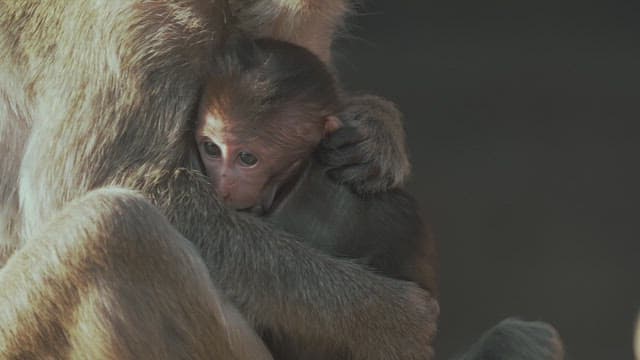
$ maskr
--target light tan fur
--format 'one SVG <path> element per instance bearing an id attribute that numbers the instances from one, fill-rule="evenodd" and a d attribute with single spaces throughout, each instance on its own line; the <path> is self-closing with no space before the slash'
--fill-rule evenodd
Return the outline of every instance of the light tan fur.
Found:
<path id="1" fill-rule="evenodd" d="M 231 305 L 224 300 L 213 286 L 202 260 L 191 243 L 181 236 L 147 200 L 132 191 L 114 188 L 107 188 L 92 192 L 68 205 L 48 222 L 33 238 L 12 257 L 0 273 L 0 341 L 0 358 L 7 359 L 209 359 L 213 357 L 223 359 L 271 359 L 270 355 L 256 334 Z"/>
<path id="2" fill-rule="evenodd" d="M 315 341 L 348 351 L 357 359 L 430 359 L 438 309 L 436 300 L 416 285 L 379 276 L 349 261 L 334 258 L 304 246 L 299 240 L 253 218 L 226 210 L 212 192 L 210 184 L 189 162 L 193 141 L 189 134 L 200 93 L 205 66 L 223 37 L 224 17 L 221 1 L 195 0 L 146 1 L 142 0 L 0 0 L 0 217 L 0 263 L 7 262 L 0 271 L 0 354 L 2 358 L 109 359 L 243 359 L 270 358 L 253 329 L 270 328 L 306 341 Z M 241 28 L 251 36 L 271 36 L 300 43 L 329 60 L 329 43 L 348 6 L 341 0 L 321 1 L 232 1 Z M 108 186 L 124 187 L 131 190 L 116 190 Z M 196 253 L 185 239 L 196 245 Z"/>

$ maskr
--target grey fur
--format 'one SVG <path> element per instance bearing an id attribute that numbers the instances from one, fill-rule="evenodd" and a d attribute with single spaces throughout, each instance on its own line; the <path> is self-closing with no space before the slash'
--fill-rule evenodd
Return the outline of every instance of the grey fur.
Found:
<path id="1" fill-rule="evenodd" d="M 562 342 L 556 330 L 550 324 L 534 321 L 529 322 L 511 318 L 504 320 L 489 330 L 471 347 L 467 353 L 457 359 L 460 360 L 560 360 L 564 358 L 564 351 Z"/>

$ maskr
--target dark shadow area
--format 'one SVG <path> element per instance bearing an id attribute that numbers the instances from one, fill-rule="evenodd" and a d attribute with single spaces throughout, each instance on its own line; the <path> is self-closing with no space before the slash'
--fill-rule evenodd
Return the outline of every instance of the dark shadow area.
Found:
<path id="1" fill-rule="evenodd" d="M 386 1 L 369 1 L 363 15 L 352 19 L 352 38 L 340 42 L 338 64 L 347 87 L 377 93 L 396 102 L 405 115 L 414 170 L 410 190 L 418 197 L 439 241 L 441 265 L 441 328 L 437 348 L 442 359 L 463 348 L 490 326 L 509 315 L 548 321 L 559 329 L 572 359 L 632 359 L 631 343 L 633 322 L 640 303 L 639 171 L 640 133 L 635 126 L 640 118 L 640 2 L 603 1 L 596 2 L 550 1 Z"/>

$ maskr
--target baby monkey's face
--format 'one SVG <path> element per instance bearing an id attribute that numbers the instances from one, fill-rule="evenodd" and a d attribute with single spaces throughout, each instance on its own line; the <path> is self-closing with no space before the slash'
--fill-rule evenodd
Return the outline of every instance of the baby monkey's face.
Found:
<path id="1" fill-rule="evenodd" d="M 232 122 L 210 113 L 203 113 L 199 120 L 195 135 L 199 153 L 208 175 L 211 179 L 216 191 L 227 205 L 237 210 L 250 211 L 255 214 L 262 215 L 270 211 L 276 199 L 286 195 L 281 191 L 290 184 L 324 136 L 337 128 L 339 124 L 337 118 L 323 119 L 319 118 L 314 120 L 319 126 L 306 126 L 302 129 L 278 128 L 280 142 L 274 141 L 275 136 L 266 129 L 249 139 L 239 127 L 239 122 Z M 287 139 L 287 144 L 282 144 L 282 138 Z M 300 136 L 300 131 L 304 131 L 304 136 Z"/>

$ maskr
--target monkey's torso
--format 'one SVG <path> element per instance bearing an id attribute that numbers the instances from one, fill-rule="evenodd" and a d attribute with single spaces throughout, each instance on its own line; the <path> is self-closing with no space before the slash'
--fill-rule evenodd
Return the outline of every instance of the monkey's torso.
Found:
<path id="1" fill-rule="evenodd" d="M 366 196 L 355 194 L 347 187 L 334 182 L 325 174 L 326 168 L 312 161 L 292 192 L 278 209 L 268 216 L 268 221 L 287 231 L 300 237 L 305 243 L 334 256 L 356 259 L 360 263 L 367 265 L 383 275 L 416 282 L 432 291 L 433 284 L 426 283 L 422 274 L 416 273 L 414 263 L 430 240 L 420 217 L 417 203 L 407 192 L 398 189 Z"/>

